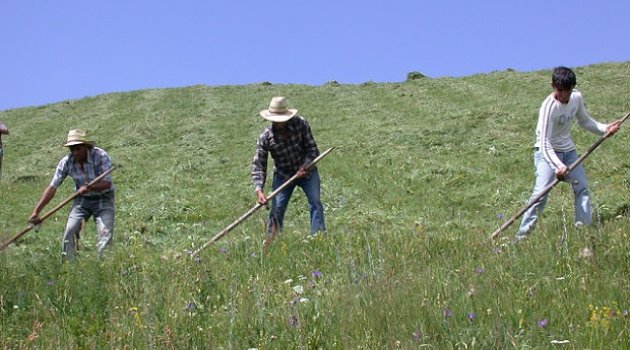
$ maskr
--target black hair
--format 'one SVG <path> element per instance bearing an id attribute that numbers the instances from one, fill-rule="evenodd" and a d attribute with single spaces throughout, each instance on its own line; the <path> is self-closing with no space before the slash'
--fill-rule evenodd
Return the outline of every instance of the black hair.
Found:
<path id="1" fill-rule="evenodd" d="M 555 88 L 566 90 L 569 90 L 574 88 L 576 84 L 576 76 L 574 72 L 569 68 L 563 66 L 559 66 L 554 68 L 552 78 L 552 83 Z"/>

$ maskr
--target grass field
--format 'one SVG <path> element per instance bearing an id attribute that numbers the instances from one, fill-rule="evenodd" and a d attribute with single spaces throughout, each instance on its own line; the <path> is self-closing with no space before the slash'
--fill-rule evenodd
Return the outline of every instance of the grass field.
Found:
<path id="1" fill-rule="evenodd" d="M 539 106 L 550 91 L 550 70 L 523 73 L 509 70 L 460 78 L 424 78 L 395 83 L 327 84 L 320 86 L 259 84 L 243 86 L 199 86 L 107 94 L 36 107 L 1 111 L 0 118 L 12 133 L 3 139 L 5 152 L 0 190 L 0 239 L 7 239 L 26 227 L 27 219 L 66 150 L 61 147 L 70 128 L 85 128 L 118 166 L 113 173 L 116 190 L 116 224 L 113 248 L 102 258 L 96 257 L 94 223 L 90 220 L 82 236 L 80 256 L 74 264 L 61 263 L 60 242 L 69 207 L 63 209 L 0 254 L 0 348 L 5 349 L 207 349 L 315 349 L 518 348 L 613 349 L 630 348 L 630 197 L 629 123 L 585 160 L 592 198 L 595 225 L 577 231 L 573 226 L 573 199 L 569 186 L 561 184 L 554 189 L 537 230 L 523 244 L 510 245 L 518 222 L 493 241 L 489 235 L 527 202 L 534 181 L 532 150 Z M 321 150 L 336 147 L 319 165 L 328 234 L 310 237 L 305 195 L 297 190 L 288 209 L 283 233 L 265 250 L 263 244 L 266 212 L 263 208 L 193 260 L 188 255 L 255 204 L 250 172 L 256 138 L 267 123 L 257 115 L 275 95 L 285 95 L 309 122 Z M 575 68 L 590 113 L 601 122 L 613 121 L 630 112 L 630 63 L 612 63 Z M 574 125 L 573 135 L 580 152 L 599 139 Z M 73 186 L 68 178 L 44 212 L 72 194 Z"/>

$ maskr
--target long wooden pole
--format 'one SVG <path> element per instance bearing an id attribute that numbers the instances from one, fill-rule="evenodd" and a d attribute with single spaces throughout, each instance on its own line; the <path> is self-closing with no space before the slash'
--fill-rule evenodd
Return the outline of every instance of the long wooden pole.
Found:
<path id="1" fill-rule="evenodd" d="M 63 201 L 52 209 L 43 215 L 40 219 L 41 219 L 40 223 L 52 215 L 60 209 L 79 195 L 79 191 L 77 191 Z M 37 225 L 29 224 L 29 226 L 24 229 L 5 242 L 0 246 L 0 251 L 4 250 L 6 247 L 15 241 L 35 227 Z M 112 171 L 114 170 L 115 166 L 112 166 L 107 170 L 97 177 L 94 180 L 87 184 L 87 188 L 92 186 L 101 180 Z"/>
<path id="2" fill-rule="evenodd" d="M 522 215 L 532 206 L 543 198 L 551 189 L 557 185 L 561 181 L 556 178 L 553 182 L 546 187 L 533 199 L 523 208 L 515 214 L 495 231 L 491 234 L 491 238 L 495 238 L 504 230 L 508 227 Z M 568 168 L 568 173 L 575 168 L 586 158 L 603 142 L 613 134 L 607 133 L 599 139 L 593 144 L 572 164 Z M 630 117 L 630 112 L 621 119 L 619 125 L 620 125 L 624 122 Z"/>
<path id="3" fill-rule="evenodd" d="M 213 237 L 206 243 L 194 252 L 191 256 L 195 256 L 197 255 L 211 244 L 215 242 L 224 236 L 264 205 L 257 203 L 257 204 Z M 299 178 L 297 174 L 292 177 L 286 181 L 279 187 L 266 197 L 268 201 L 274 197 L 292 183 Z M 322 153 L 312 161 L 304 168 L 307 170 L 311 168 L 335 148 L 333 146 Z"/>

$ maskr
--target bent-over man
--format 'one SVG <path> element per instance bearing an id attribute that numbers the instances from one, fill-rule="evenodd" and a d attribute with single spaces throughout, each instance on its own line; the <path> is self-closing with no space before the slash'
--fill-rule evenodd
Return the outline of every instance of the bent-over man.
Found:
<path id="1" fill-rule="evenodd" d="M 42 221 L 39 217 L 40 212 L 54 197 L 57 189 L 63 182 L 67 176 L 71 177 L 75 184 L 75 191 L 79 193 L 73 203 L 62 239 L 62 254 L 66 260 L 74 260 L 76 256 L 77 244 L 82 225 L 93 215 L 98 235 L 97 242 L 97 251 L 101 254 L 106 247 L 111 245 L 114 227 L 114 187 L 112 181 L 111 174 L 106 175 L 103 179 L 89 187 L 87 185 L 101 174 L 110 169 L 112 165 L 109 155 L 102 149 L 95 146 L 95 142 L 88 139 L 85 131 L 80 129 L 69 130 L 67 141 L 64 146 L 69 148 L 70 153 L 61 159 L 57 166 L 55 173 L 50 184 L 43 192 L 39 201 L 33 211 L 29 220 L 33 224 L 38 224 Z"/>

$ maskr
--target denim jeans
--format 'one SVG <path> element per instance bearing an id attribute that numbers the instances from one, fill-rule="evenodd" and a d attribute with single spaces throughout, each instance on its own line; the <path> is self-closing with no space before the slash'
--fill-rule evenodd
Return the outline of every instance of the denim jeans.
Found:
<path id="1" fill-rule="evenodd" d="M 93 197 L 83 196 L 76 197 L 69 215 L 62 242 L 62 253 L 66 260 L 74 260 L 76 256 L 77 244 L 82 226 L 92 215 L 96 224 L 97 236 L 97 242 L 96 244 L 98 253 L 101 254 L 106 247 L 111 246 L 114 227 L 114 192 Z"/>
<path id="2" fill-rule="evenodd" d="M 0 146 L 0 178 L 2 174 L 2 167 L 3 153 L 3 149 L 1 145 Z"/>
<path id="3" fill-rule="evenodd" d="M 271 235 L 273 224 L 277 225 L 277 229 L 281 229 L 283 225 L 284 216 L 291 196 L 296 186 L 301 187 L 307 197 L 310 216 L 310 226 L 311 234 L 315 234 L 319 231 L 325 232 L 324 211 L 320 196 L 320 179 L 316 169 L 311 171 L 307 177 L 301 178 L 295 181 L 272 198 L 272 207 L 269 218 L 267 228 L 267 234 Z M 282 185 L 287 180 L 274 172 L 272 187 L 274 191 Z"/>
<path id="4" fill-rule="evenodd" d="M 571 184 L 574 196 L 575 216 L 575 220 L 576 226 L 582 224 L 588 226 L 591 222 L 590 198 L 588 188 L 588 182 L 583 165 L 580 163 L 577 167 L 570 172 L 565 180 Z M 555 172 L 546 161 L 540 151 L 534 151 L 534 161 L 536 176 L 535 186 L 528 203 L 535 199 L 540 194 L 542 190 L 553 182 L 556 177 Z M 549 192 L 534 204 L 524 213 L 516 238 L 521 239 L 525 237 L 534 227 L 546 204 Z M 567 152 L 556 152 L 556 154 L 563 163 L 567 166 L 574 163 L 579 158 L 576 151 L 575 150 Z"/>

